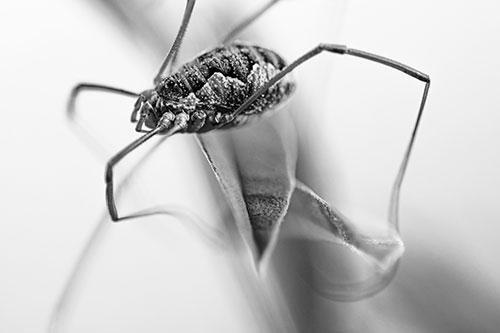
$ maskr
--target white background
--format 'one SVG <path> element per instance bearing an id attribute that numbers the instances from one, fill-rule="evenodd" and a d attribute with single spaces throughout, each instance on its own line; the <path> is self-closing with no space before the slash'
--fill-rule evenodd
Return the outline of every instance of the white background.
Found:
<path id="1" fill-rule="evenodd" d="M 500 215 L 499 99 L 500 65 L 498 1 L 420 1 L 414 5 L 397 1 L 350 1 L 319 7 L 325 3 L 295 0 L 277 7 L 256 26 L 264 31 L 263 41 L 292 59 L 319 42 L 337 42 L 397 59 L 431 75 L 432 85 L 421 129 L 402 192 L 401 223 L 407 250 L 395 283 L 374 299 L 361 303 L 358 316 L 370 322 L 371 331 L 418 332 L 456 330 L 459 322 L 463 331 L 496 331 L 500 306 L 498 243 Z M 122 35 L 114 21 L 86 2 L 50 1 L 3 1 L 0 6 L 0 87 L 2 115 L 0 193 L 0 332 L 39 332 L 47 328 L 50 312 L 77 256 L 104 208 L 103 169 L 105 158 L 135 137 L 128 120 L 133 100 L 119 97 L 87 97 L 78 107 L 92 115 L 88 121 L 107 142 L 106 151 L 97 159 L 72 131 L 64 115 L 66 97 L 73 84 L 84 79 L 136 90 L 148 88 L 157 66 L 149 62 L 152 53 Z M 106 248 L 100 254 L 85 287 L 99 292 L 77 294 L 76 309 L 70 320 L 71 331 L 155 331 L 166 327 L 180 331 L 241 331 L 252 326 L 237 283 L 216 254 L 207 254 L 203 245 L 175 220 L 170 227 L 124 225 L 106 230 Z M 367 198 L 374 196 L 366 182 L 377 178 L 385 163 L 377 164 L 377 156 L 356 155 L 342 145 L 341 140 L 369 152 L 366 142 L 377 146 L 388 140 L 379 129 L 380 139 L 364 136 L 365 129 L 374 126 L 398 127 L 399 113 L 411 120 L 416 113 L 422 85 L 398 73 L 356 60 L 331 60 L 325 55 L 319 61 L 298 71 L 297 76 L 310 100 L 323 106 L 310 122 L 304 123 L 306 144 L 320 148 L 317 154 L 333 158 L 318 161 L 320 171 L 337 170 L 318 174 L 316 184 L 341 184 L 346 192 L 322 190 L 330 202 L 356 196 L 362 181 L 368 190 L 359 197 L 372 210 Z M 176 189 L 158 202 L 173 202 L 193 208 L 195 202 L 199 214 L 210 220 L 212 203 L 206 197 L 208 183 L 198 165 L 198 154 L 193 138 L 173 138 L 164 152 L 164 173 L 172 175 L 164 186 Z M 394 123 L 360 117 L 355 110 L 365 110 L 365 114 L 390 113 Z M 147 285 L 156 279 L 163 279 L 166 289 L 159 291 Z M 198 16 L 218 0 L 200 1 Z M 177 22 L 181 9 L 177 8 L 167 15 Z M 345 111 L 333 118 L 331 108 Z M 388 165 L 395 168 L 400 153 Z M 349 176 L 365 171 L 365 178 Z M 347 170 L 341 182 L 335 177 Z M 404 134 L 398 150 L 407 142 Z M 199 50 L 209 46 L 198 41 Z M 410 133 L 407 125 L 401 133 Z M 365 326 L 352 324 L 355 330 Z"/>

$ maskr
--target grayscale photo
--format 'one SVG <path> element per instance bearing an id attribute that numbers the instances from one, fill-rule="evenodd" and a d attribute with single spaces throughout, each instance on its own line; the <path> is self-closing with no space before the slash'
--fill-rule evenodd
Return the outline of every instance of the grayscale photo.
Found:
<path id="1" fill-rule="evenodd" d="M 496 0 L 423 2 L 328 0 L 57 0 L 2 1 L 0 8 L 2 110 L 0 193 L 0 332 L 27 333 L 141 332 L 336 333 L 435 333 L 492 333 L 500 331 L 500 152 L 500 4 Z"/>

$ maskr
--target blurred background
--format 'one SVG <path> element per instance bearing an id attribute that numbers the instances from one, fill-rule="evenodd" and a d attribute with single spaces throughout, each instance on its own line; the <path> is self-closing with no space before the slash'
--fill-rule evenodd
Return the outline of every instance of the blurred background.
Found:
<path id="1" fill-rule="evenodd" d="M 98 226 L 98 238 L 61 316 L 61 332 L 134 332 L 138 331 L 211 332 L 307 331 L 332 332 L 496 332 L 500 323 L 500 268 L 498 263 L 500 208 L 496 202 L 500 196 L 499 115 L 500 50 L 498 40 L 500 5 L 494 1 L 469 2 L 461 1 L 402 3 L 397 1 L 283 0 L 241 36 L 276 51 L 290 61 L 321 42 L 339 43 L 393 58 L 429 74 L 433 78 L 427 106 L 401 195 L 400 224 L 406 250 L 393 284 L 375 297 L 356 303 L 336 303 L 319 297 L 291 276 L 284 299 L 273 297 L 273 284 L 257 281 L 247 261 L 231 255 L 231 248 L 212 244 L 186 226 L 192 222 L 172 217 L 112 225 L 105 216 L 103 176 L 105 160 L 136 137 L 128 118 L 134 101 L 125 97 L 94 93 L 83 94 L 77 106 L 88 133 L 69 124 L 64 114 L 68 93 L 76 82 L 89 81 L 140 91 L 150 88 L 161 60 L 161 46 L 171 43 L 136 25 L 128 30 L 122 22 L 136 22 L 98 1 L 4 1 L 0 5 L 1 62 L 0 77 L 4 122 L 1 137 L 0 199 L 3 213 L 0 219 L 0 332 L 39 332 L 47 330 L 51 313 L 91 232 Z M 353 219 L 378 223 L 384 220 L 391 186 L 415 118 L 423 85 L 395 71 L 357 59 L 322 55 L 293 73 L 300 86 L 289 107 L 296 120 L 300 141 L 298 177 Z M 124 191 L 121 206 L 132 211 L 156 203 L 168 203 L 196 213 L 211 227 L 223 218 L 224 202 L 215 194 L 214 183 L 192 135 L 171 138 Z M 179 58 L 183 62 L 217 43 L 226 30 L 266 1 L 199 0 Z M 181 19 L 184 1 L 146 1 L 137 16 L 160 21 L 172 38 Z M 291 309 L 274 324 L 263 323 L 264 313 L 283 306 Z M 285 242 L 278 247 L 279 253 L 288 252 L 292 261 L 305 259 L 297 246 Z"/>

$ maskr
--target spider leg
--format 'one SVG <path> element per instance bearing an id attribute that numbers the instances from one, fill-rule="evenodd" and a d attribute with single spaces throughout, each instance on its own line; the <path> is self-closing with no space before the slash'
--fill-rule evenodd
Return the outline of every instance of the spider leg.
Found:
<path id="1" fill-rule="evenodd" d="M 93 260 L 98 242 L 104 233 L 108 224 L 108 220 L 105 215 L 101 218 L 78 255 L 76 260 L 53 307 L 49 322 L 48 333 L 60 332 L 65 320 L 66 313 L 73 300 L 75 292 L 79 288 L 81 275 L 87 268 L 89 264 Z M 216 246 L 223 247 L 224 243 L 221 242 L 223 235 L 217 230 L 210 228 L 208 223 L 195 214 L 178 207 L 170 206 L 161 206 L 138 212 L 132 215 L 122 218 L 127 219 L 156 215 L 161 215 L 175 217 L 179 220 L 193 222 L 185 225 L 193 228 L 210 244 Z M 132 173 L 137 171 L 151 155 L 163 142 L 168 137 L 163 137 L 151 147 L 143 158 L 135 164 L 131 171 L 129 171 L 122 182 L 117 186 L 116 193 L 121 193 L 129 180 Z"/>
<path id="2" fill-rule="evenodd" d="M 160 68 L 158 73 L 154 79 L 155 86 L 166 76 L 169 71 L 168 66 L 173 67 L 176 61 L 177 54 L 182 42 L 182 40 L 187 29 L 190 19 L 196 0 L 187 0 L 186 7 L 183 16 L 182 22 L 176 37 L 169 51 Z"/>
<path id="3" fill-rule="evenodd" d="M 245 110 L 266 91 L 286 75 L 305 62 L 316 56 L 324 51 L 336 54 L 349 55 L 361 58 L 381 64 L 395 69 L 425 83 L 416 121 L 407 147 L 397 175 L 393 185 L 389 210 L 389 221 L 393 227 L 397 230 L 397 221 L 400 189 L 412 150 L 424 108 L 430 86 L 430 77 L 427 75 L 411 67 L 391 59 L 363 51 L 349 48 L 347 46 L 332 44 L 320 44 L 297 59 L 277 74 L 253 94 L 241 105 L 236 109 L 228 121 L 228 123 Z"/>
<path id="4" fill-rule="evenodd" d="M 119 94 L 132 97 L 138 97 L 140 94 L 123 89 L 104 85 L 89 83 L 80 83 L 73 87 L 68 100 L 68 102 L 66 111 L 68 116 L 71 120 L 74 116 L 75 112 L 75 106 L 76 100 L 79 95 L 82 91 L 89 90 L 94 90 L 113 93 Z"/>
<path id="5" fill-rule="evenodd" d="M 235 38 L 238 34 L 252 23 L 278 2 L 281 0 L 272 0 L 268 2 L 264 5 L 264 6 L 248 17 L 231 30 L 222 41 L 223 44 L 226 44 Z"/>
<path id="6" fill-rule="evenodd" d="M 184 130 L 187 126 L 187 115 L 181 113 L 176 116 L 173 126 L 171 120 L 165 119 L 160 120 L 159 125 L 154 129 L 135 140 L 120 151 L 108 161 L 105 172 L 106 192 L 106 201 L 109 212 L 112 219 L 115 222 L 126 219 L 154 214 L 154 212 L 150 214 L 142 212 L 123 217 L 118 216 L 114 194 L 113 167 L 130 153 L 154 136 L 161 133 L 168 137 L 180 131 Z"/>
<path id="7" fill-rule="evenodd" d="M 104 85 L 89 83 L 81 83 L 74 86 L 69 96 L 66 109 L 66 116 L 72 125 L 76 135 L 78 135 L 82 141 L 86 144 L 97 157 L 102 158 L 106 152 L 102 140 L 95 139 L 100 136 L 93 132 L 91 128 L 85 125 L 85 122 L 79 118 L 75 107 L 77 98 L 79 97 L 81 92 L 86 91 L 99 91 L 133 97 L 138 97 L 139 94 L 124 89 L 116 88 Z"/>

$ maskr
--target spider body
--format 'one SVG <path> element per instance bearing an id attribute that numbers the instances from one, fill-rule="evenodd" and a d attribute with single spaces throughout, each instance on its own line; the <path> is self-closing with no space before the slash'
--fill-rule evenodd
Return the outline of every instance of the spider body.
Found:
<path id="1" fill-rule="evenodd" d="M 154 210 L 144 213 L 122 217 L 118 215 L 114 195 L 113 169 L 123 158 L 153 137 L 160 134 L 168 137 L 177 133 L 202 133 L 217 129 L 231 128 L 242 125 L 265 114 L 270 114 L 285 102 L 294 91 L 295 85 L 289 74 L 299 66 L 322 53 L 350 56 L 360 58 L 395 69 L 425 83 L 424 89 L 415 126 L 394 186 L 393 197 L 397 197 L 430 86 L 429 76 L 407 65 L 379 55 L 337 44 L 321 43 L 287 65 L 283 59 L 275 52 L 265 48 L 240 42 L 231 42 L 236 35 L 280 0 L 271 0 L 263 7 L 238 25 L 227 35 L 222 44 L 186 63 L 174 72 L 176 57 L 188 25 L 196 0 L 186 0 L 186 7 L 180 28 L 175 39 L 154 80 L 154 88 L 138 93 L 124 89 L 98 84 L 82 83 L 74 87 L 70 96 L 68 115 L 73 116 L 75 99 L 82 90 L 99 90 L 137 98 L 132 114 L 131 121 L 137 122 L 136 131 L 145 133 L 117 153 L 107 162 L 105 175 L 106 189 L 106 201 L 112 221 L 117 221 L 140 216 L 155 214 Z"/>
<path id="2" fill-rule="evenodd" d="M 212 130 L 236 127 L 271 113 L 284 103 L 294 91 L 295 85 L 290 75 L 293 70 L 322 53 L 356 57 L 394 69 L 425 83 L 414 127 L 393 186 L 389 210 L 389 222 L 392 229 L 397 231 L 399 194 L 430 87 L 430 76 L 400 62 L 379 55 L 337 44 L 325 43 L 319 44 L 288 64 L 275 52 L 258 46 L 230 41 L 280 0 L 270 0 L 261 8 L 230 31 L 220 45 L 181 66 L 174 72 L 176 57 L 188 25 L 196 0 L 186 0 L 186 7 L 180 27 L 169 51 L 153 81 L 154 88 L 139 93 L 125 89 L 94 83 L 80 83 L 73 88 L 68 103 L 67 114 L 70 120 L 75 121 L 75 102 L 81 91 L 93 90 L 137 98 L 132 114 L 132 121 L 137 122 L 136 131 L 144 133 L 115 154 L 106 164 L 105 177 L 106 188 L 105 195 L 110 218 L 115 222 L 153 215 L 171 215 L 173 211 L 157 207 L 139 211 L 123 216 L 117 212 L 114 190 L 114 169 L 121 160 L 156 135 L 163 135 L 163 139 L 178 133 L 204 133 Z M 266 236 L 276 234 L 267 232 L 278 223 L 282 211 L 274 211 L 274 206 L 266 202 L 255 209 L 253 217 L 260 216 L 270 223 L 263 229 L 251 221 L 255 244 L 259 247 L 259 260 L 270 239 Z M 378 274 L 360 283 L 366 297 L 388 285 L 395 273 L 396 265 L 391 265 L 388 274 Z M 54 328 L 57 323 L 74 281 L 70 279 L 58 303 L 51 322 Z M 222 187 L 227 187 L 227 183 L 219 173 L 217 177 Z M 341 292 L 357 286 L 357 283 L 342 286 Z M 224 161 L 222 167 L 228 169 L 234 166 Z M 173 175 L 161 173 L 156 180 Z M 80 266 L 90 245 L 80 257 Z M 237 171 L 229 176 L 245 177 Z M 180 181 L 190 178 L 180 174 Z M 315 198 L 313 205 L 323 200 Z M 77 267 L 71 278 L 76 277 Z M 210 161 L 215 172 L 215 163 Z M 328 149 L 328 143 L 321 148 Z M 266 168 L 274 167 L 266 163 Z M 211 159 L 206 150 L 206 157 Z M 322 207 L 329 207 L 325 202 Z"/>
<path id="3" fill-rule="evenodd" d="M 199 56 L 193 60 L 183 65 L 174 73 L 160 81 L 154 89 L 143 92 L 140 96 L 133 113 L 133 121 L 139 112 L 142 120 L 138 120 L 137 130 L 142 131 L 142 124 L 151 129 L 155 129 L 162 118 L 172 122 L 178 114 L 183 113 L 187 116 L 187 126 L 184 132 L 194 132 L 201 133 L 220 128 L 230 128 L 244 124 L 260 115 L 267 114 L 276 109 L 285 102 L 294 90 L 295 84 L 289 76 L 270 87 L 251 104 L 233 119 L 232 113 L 260 88 L 264 86 L 268 81 L 286 66 L 285 61 L 275 52 L 261 47 L 240 42 L 235 42 L 219 46 Z"/>

